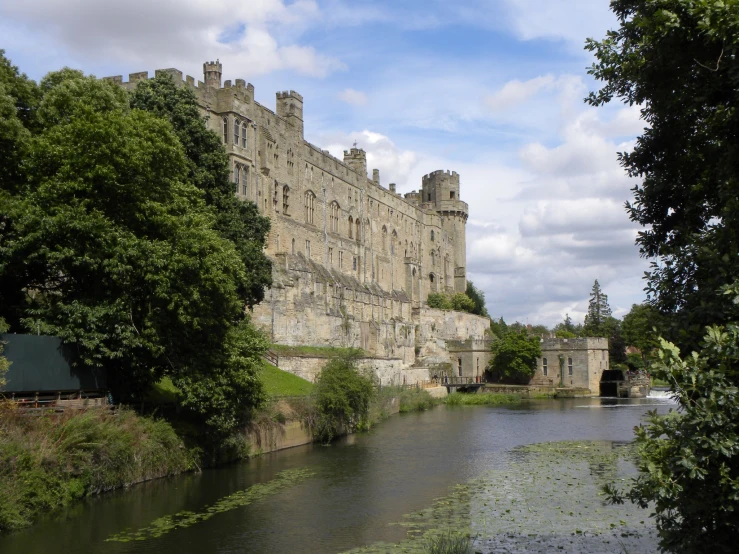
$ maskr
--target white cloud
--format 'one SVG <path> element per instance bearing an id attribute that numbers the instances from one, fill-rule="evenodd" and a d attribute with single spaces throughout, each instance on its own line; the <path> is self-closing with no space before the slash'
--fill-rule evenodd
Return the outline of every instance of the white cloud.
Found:
<path id="1" fill-rule="evenodd" d="M 550 90 L 555 84 L 555 79 L 550 73 L 549 75 L 541 76 L 525 81 L 521 81 L 517 79 L 507 82 L 500 91 L 486 97 L 485 102 L 494 112 L 504 111 L 518 105 L 526 102 L 533 96 L 543 90 Z"/>
<path id="2" fill-rule="evenodd" d="M 43 40 L 53 41 L 56 47 L 64 49 L 78 60 L 107 60 L 110 65 L 127 66 L 137 70 L 155 60 L 162 67 L 177 67 L 194 75 L 200 75 L 203 58 L 220 59 L 226 71 L 235 71 L 238 77 L 251 77 L 279 70 L 289 70 L 318 78 L 346 67 L 339 59 L 316 52 L 313 47 L 299 44 L 295 42 L 307 25 L 321 17 L 318 6 L 314 1 L 302 0 L 288 4 L 280 0 L 187 0 L 152 2 L 148 0 L 133 0 L 123 3 L 101 2 L 97 0 L 29 0 L 0 5 L 4 26 L 26 25 Z"/>
<path id="3" fill-rule="evenodd" d="M 366 94 L 362 92 L 349 88 L 342 90 L 338 95 L 338 98 L 342 101 L 348 104 L 356 106 L 365 106 L 368 102 Z"/>

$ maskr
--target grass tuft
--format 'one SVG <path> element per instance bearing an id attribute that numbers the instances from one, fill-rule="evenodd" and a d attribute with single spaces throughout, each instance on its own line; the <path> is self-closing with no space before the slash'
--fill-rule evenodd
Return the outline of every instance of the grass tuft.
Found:
<path id="1" fill-rule="evenodd" d="M 472 554 L 472 546 L 470 537 L 465 535 L 449 531 L 449 532 L 427 539 L 425 554 Z"/>
<path id="2" fill-rule="evenodd" d="M 499 393 L 465 393 L 455 392 L 450 394 L 444 399 L 444 403 L 449 406 L 468 405 L 494 405 L 515 404 L 520 403 L 521 399 L 520 395 Z"/>

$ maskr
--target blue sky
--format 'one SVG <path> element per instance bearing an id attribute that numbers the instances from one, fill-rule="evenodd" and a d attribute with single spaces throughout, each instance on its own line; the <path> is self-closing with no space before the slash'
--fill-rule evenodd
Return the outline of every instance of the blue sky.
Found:
<path id="1" fill-rule="evenodd" d="M 338 155 L 355 140 L 368 151 L 368 166 L 380 169 L 383 183 L 396 182 L 401 193 L 419 188 L 421 175 L 437 169 L 451 169 L 461 173 L 462 198 L 470 204 L 468 231 L 468 276 L 484 290 L 491 315 L 524 322 L 552 325 L 569 313 L 575 321 L 583 319 L 592 282 L 598 278 L 617 316 L 644 299 L 642 275 L 647 266 L 633 244 L 638 228 L 629 221 L 623 206 L 635 182 L 624 175 L 615 153 L 629 149 L 642 129 L 638 108 L 615 104 L 595 110 L 582 101 L 597 85 L 585 72 L 593 60 L 583 48 L 586 37 L 601 38 L 617 24 L 605 0 L 408 0 L 352 2 L 348 0 L 176 0 L 114 2 L 103 0 L 0 0 L 0 49 L 35 80 L 65 64 L 102 77 L 173 66 L 201 79 L 203 61 L 218 58 L 224 65 L 224 79 L 244 78 L 255 85 L 257 100 L 272 108 L 276 90 L 294 89 L 304 95 L 306 139 Z"/>

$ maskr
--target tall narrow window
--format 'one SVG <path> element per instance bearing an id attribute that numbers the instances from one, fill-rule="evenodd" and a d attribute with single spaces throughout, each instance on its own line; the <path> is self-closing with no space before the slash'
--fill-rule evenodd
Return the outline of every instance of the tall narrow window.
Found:
<path id="1" fill-rule="evenodd" d="M 311 245 L 309 240 L 306 240 L 305 243 L 305 253 L 307 258 L 310 258 L 311 254 Z"/>
<path id="2" fill-rule="evenodd" d="M 306 223 L 313 224 L 314 222 L 314 209 L 315 195 L 310 191 L 305 193 L 304 199 L 305 221 Z"/>
<path id="3" fill-rule="evenodd" d="M 245 147 L 247 146 L 247 124 L 245 121 L 242 125 L 242 146 Z"/>
<path id="4" fill-rule="evenodd" d="M 358 217 L 355 222 L 356 228 L 356 239 L 358 243 L 360 240 L 360 227 L 361 225 L 360 220 Z"/>
<path id="5" fill-rule="evenodd" d="M 343 268 L 343 252 L 341 251 L 339 251 L 339 268 Z"/>
<path id="6" fill-rule="evenodd" d="M 243 166 L 242 169 L 241 181 L 242 195 L 247 198 L 248 189 L 249 173 L 249 166 Z"/>
<path id="7" fill-rule="evenodd" d="M 543 358 L 542 362 L 543 374 L 545 376 L 549 375 L 548 374 L 548 363 L 547 358 Z"/>
<path id="8" fill-rule="evenodd" d="M 295 241 L 294 237 L 291 241 L 291 254 L 294 255 L 295 255 Z"/>
<path id="9" fill-rule="evenodd" d="M 330 247 L 328 249 L 329 265 L 333 266 L 333 249 L 334 248 Z"/>
<path id="10" fill-rule="evenodd" d="M 435 239 L 435 235 L 434 230 L 431 230 L 430 235 L 430 240 L 433 242 Z"/>
<path id="11" fill-rule="evenodd" d="M 461 377 L 462 375 L 462 358 L 458 358 L 458 376 Z"/>
<path id="12" fill-rule="evenodd" d="M 339 228 L 339 213 L 340 209 L 338 203 L 334 201 L 331 205 L 330 222 L 330 231 L 338 234 Z"/>
<path id="13" fill-rule="evenodd" d="M 234 145 L 238 146 L 239 144 L 240 122 L 237 118 L 234 123 Z"/>
<path id="14" fill-rule="evenodd" d="M 240 180 L 241 176 L 240 173 L 240 165 L 235 163 L 234 168 L 234 182 L 237 186 L 237 191 L 238 189 L 238 185 L 240 184 Z"/>
<path id="15" fill-rule="evenodd" d="M 353 237 L 353 223 L 354 221 L 352 216 L 349 216 L 348 221 L 348 236 L 351 240 Z"/>
<path id="16" fill-rule="evenodd" d="M 290 190 L 288 186 L 284 184 L 282 191 L 283 214 L 289 215 L 289 194 Z"/>
<path id="17" fill-rule="evenodd" d="M 569 357 L 568 360 L 568 375 L 571 376 L 573 375 L 573 361 L 571 357 Z"/>
<path id="18" fill-rule="evenodd" d="M 228 117 L 224 117 L 222 121 L 223 127 L 223 139 L 224 143 L 228 144 Z"/>

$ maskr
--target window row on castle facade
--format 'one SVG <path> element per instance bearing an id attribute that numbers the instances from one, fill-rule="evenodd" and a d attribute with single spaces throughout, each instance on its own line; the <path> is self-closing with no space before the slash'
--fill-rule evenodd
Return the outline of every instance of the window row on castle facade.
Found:
<path id="1" fill-rule="evenodd" d="M 233 178 L 236 185 L 236 192 L 246 197 L 248 192 L 249 170 L 249 166 L 243 164 L 235 163 L 234 166 Z"/>
<path id="2" fill-rule="evenodd" d="M 241 145 L 244 149 L 247 145 L 247 132 L 248 122 L 235 119 L 233 126 L 233 144 L 237 146 Z M 229 142 L 229 120 L 228 115 L 222 118 L 223 130 L 223 140 L 227 145 Z"/>

